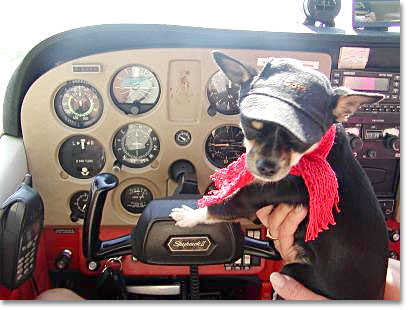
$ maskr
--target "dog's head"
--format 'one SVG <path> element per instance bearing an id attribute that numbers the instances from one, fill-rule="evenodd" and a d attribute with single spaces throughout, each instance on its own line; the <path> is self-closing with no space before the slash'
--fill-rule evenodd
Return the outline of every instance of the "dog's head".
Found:
<path id="1" fill-rule="evenodd" d="M 249 170 L 255 177 L 264 181 L 277 181 L 285 177 L 289 172 L 292 166 L 296 165 L 304 154 L 313 150 L 332 123 L 346 121 L 358 108 L 362 103 L 374 103 L 383 99 L 384 95 L 369 93 L 361 93 L 343 87 L 333 88 L 326 76 L 318 71 L 304 67 L 302 62 L 292 59 L 278 58 L 269 60 L 261 71 L 257 72 L 254 68 L 220 52 L 214 51 L 213 56 L 216 63 L 229 80 L 240 86 L 239 100 L 241 124 L 245 137 L 244 142 L 247 154 L 247 166 Z"/>

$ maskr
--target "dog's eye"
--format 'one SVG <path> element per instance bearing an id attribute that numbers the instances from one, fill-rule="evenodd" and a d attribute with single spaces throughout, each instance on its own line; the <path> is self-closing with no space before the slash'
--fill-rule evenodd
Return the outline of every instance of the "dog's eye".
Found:
<path id="1" fill-rule="evenodd" d="M 254 120 L 252 121 L 251 122 L 252 127 L 256 129 L 257 130 L 261 130 L 264 126 L 263 122 Z"/>

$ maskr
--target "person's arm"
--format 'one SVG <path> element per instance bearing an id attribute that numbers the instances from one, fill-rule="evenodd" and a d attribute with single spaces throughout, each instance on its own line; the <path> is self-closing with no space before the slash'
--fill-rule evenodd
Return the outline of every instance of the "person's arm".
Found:
<path id="1" fill-rule="evenodd" d="M 389 258 L 387 274 L 386 279 L 386 284 L 384 298 L 386 300 L 400 300 L 400 261 L 392 259 Z"/>
<path id="2" fill-rule="evenodd" d="M 294 234 L 298 226 L 307 215 L 307 209 L 302 206 L 293 206 L 286 204 L 279 204 L 274 210 L 272 206 L 268 206 L 258 210 L 257 215 L 260 220 L 268 229 L 269 235 L 274 241 L 275 247 L 280 253 L 285 263 L 289 263 L 295 260 L 296 256 L 296 250 L 294 246 Z M 269 277 L 274 290 L 283 298 L 287 300 L 325 300 L 326 298 L 311 291 L 305 287 L 301 283 L 288 276 L 275 272 Z M 400 300 L 400 261 L 389 259 L 386 281 L 386 285 L 384 299 L 389 300 Z"/>

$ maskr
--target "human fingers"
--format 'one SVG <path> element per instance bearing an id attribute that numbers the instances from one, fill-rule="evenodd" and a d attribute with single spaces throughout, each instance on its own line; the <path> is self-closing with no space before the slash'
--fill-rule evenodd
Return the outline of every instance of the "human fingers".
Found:
<path id="1" fill-rule="evenodd" d="M 300 283 L 292 278 L 286 275 L 281 274 L 277 272 L 271 273 L 270 280 L 273 288 L 277 294 L 286 300 L 326 300 L 328 299 L 311 291 L 305 287 Z"/>
<path id="2" fill-rule="evenodd" d="M 287 215 L 279 227 L 279 231 L 278 236 L 279 240 L 277 249 L 280 253 L 282 257 L 285 262 L 289 262 L 294 261 L 297 255 L 297 251 L 294 245 L 294 236 L 299 224 L 303 221 L 307 214 L 307 209 L 302 205 L 296 205 Z"/>
<path id="3" fill-rule="evenodd" d="M 386 278 L 386 281 L 384 297 L 385 300 L 400 300 L 400 261 L 392 259 L 389 258 L 388 262 L 388 266 Z"/>
<path id="4" fill-rule="evenodd" d="M 264 226 L 267 227 L 268 223 L 268 216 L 269 216 L 271 212 L 273 207 L 272 205 L 269 205 L 260 209 L 256 212 L 256 215 Z"/>
<path id="5" fill-rule="evenodd" d="M 281 203 L 276 206 L 274 210 L 270 214 L 268 218 L 267 225 L 266 225 L 269 231 L 270 236 L 274 239 L 274 240 L 279 238 L 279 232 L 280 226 L 288 214 L 293 210 L 294 206 L 285 203 Z"/>

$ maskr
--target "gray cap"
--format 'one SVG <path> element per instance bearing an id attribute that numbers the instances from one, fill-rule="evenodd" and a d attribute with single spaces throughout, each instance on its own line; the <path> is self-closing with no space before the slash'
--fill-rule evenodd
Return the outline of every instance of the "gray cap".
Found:
<path id="1" fill-rule="evenodd" d="M 245 89 L 241 89 L 240 102 L 240 106 L 241 114 L 249 118 L 275 123 L 285 128 L 303 142 L 309 144 L 313 144 L 319 141 L 324 134 L 331 122 L 329 113 L 331 104 L 334 97 L 334 91 L 327 77 L 320 72 L 310 68 L 304 67 L 302 62 L 293 59 L 279 58 L 270 58 L 262 70 Z"/>

